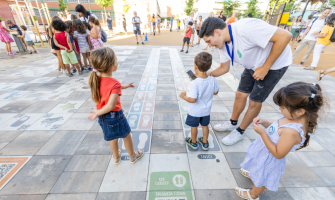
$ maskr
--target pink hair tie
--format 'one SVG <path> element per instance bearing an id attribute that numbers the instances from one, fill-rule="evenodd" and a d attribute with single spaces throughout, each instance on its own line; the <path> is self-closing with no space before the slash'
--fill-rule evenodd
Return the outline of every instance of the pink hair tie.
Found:
<path id="1" fill-rule="evenodd" d="M 97 73 L 98 71 L 95 69 L 92 70 Z"/>

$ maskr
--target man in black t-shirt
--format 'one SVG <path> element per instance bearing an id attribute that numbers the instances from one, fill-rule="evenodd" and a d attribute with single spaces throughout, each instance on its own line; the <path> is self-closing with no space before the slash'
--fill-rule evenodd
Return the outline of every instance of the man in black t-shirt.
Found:
<path id="1" fill-rule="evenodd" d="M 224 16 L 224 11 L 222 11 L 221 10 L 220 15 L 218 18 L 222 19 L 224 23 L 225 21 L 226 23 L 226 16 Z"/>

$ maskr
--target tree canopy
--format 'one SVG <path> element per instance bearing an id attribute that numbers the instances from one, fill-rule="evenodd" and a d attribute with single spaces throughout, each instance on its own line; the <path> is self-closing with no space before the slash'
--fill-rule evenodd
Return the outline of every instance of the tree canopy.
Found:
<path id="1" fill-rule="evenodd" d="M 98 5 L 102 7 L 106 7 L 111 6 L 114 2 L 114 0 L 95 0 L 95 1 Z"/>
<path id="2" fill-rule="evenodd" d="M 253 16 L 253 17 L 257 18 L 260 14 L 260 13 L 259 9 L 257 5 L 259 2 L 259 0 L 251 0 L 245 4 L 249 5 L 248 6 L 247 9 L 244 13 L 244 17 L 246 17 L 250 12 Z"/>
<path id="3" fill-rule="evenodd" d="M 67 4 L 63 1 L 65 0 L 58 0 L 59 4 L 58 2 L 58 6 L 59 10 L 60 10 L 64 11 L 66 7 L 67 8 L 68 8 Z"/>
<path id="4" fill-rule="evenodd" d="M 127 14 L 130 8 L 131 7 L 127 1 L 128 0 L 123 0 L 124 2 L 123 7 L 123 11 L 126 15 Z"/>
<path id="5" fill-rule="evenodd" d="M 230 17 L 233 11 L 241 5 L 241 3 L 237 0 L 227 0 L 223 1 L 223 9 L 225 13 L 228 17 Z"/>
<path id="6" fill-rule="evenodd" d="M 186 8 L 185 6 L 184 12 L 185 12 L 188 17 L 192 11 L 194 11 L 193 7 L 194 3 L 194 0 L 187 0 L 186 3 Z"/>

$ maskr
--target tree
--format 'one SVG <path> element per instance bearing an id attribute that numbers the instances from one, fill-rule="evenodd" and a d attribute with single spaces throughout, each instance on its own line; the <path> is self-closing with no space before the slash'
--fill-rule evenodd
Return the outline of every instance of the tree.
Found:
<path id="1" fill-rule="evenodd" d="M 289 12 L 293 13 L 295 11 L 300 7 L 301 3 L 295 4 L 294 0 L 293 2 L 291 2 L 287 3 L 285 7 L 284 12 Z"/>
<path id="2" fill-rule="evenodd" d="M 102 7 L 104 8 L 105 16 L 107 20 L 107 14 L 105 8 L 105 7 L 112 6 L 112 5 L 114 2 L 114 0 L 95 0 L 96 4 L 97 4 Z"/>
<path id="3" fill-rule="evenodd" d="M 194 0 L 187 0 L 186 3 L 186 8 L 184 9 L 184 13 L 185 12 L 188 17 L 192 11 L 194 11 L 193 7 L 194 3 Z"/>
<path id="4" fill-rule="evenodd" d="M 320 5 L 320 12 L 321 12 L 327 7 L 335 8 L 335 0 L 330 0 L 328 4 L 328 6 L 325 2 L 321 7 Z"/>
<path id="5" fill-rule="evenodd" d="M 228 17 L 231 16 L 232 12 L 242 4 L 237 0 L 226 0 L 224 1 L 223 2 L 223 8 L 224 12 Z"/>
<path id="6" fill-rule="evenodd" d="M 59 10 L 60 10 L 64 11 L 66 7 L 67 8 L 68 8 L 67 4 L 63 1 L 65 0 L 58 0 L 59 4 L 58 2 L 58 6 Z"/>
<path id="7" fill-rule="evenodd" d="M 123 11 L 126 15 L 127 14 L 130 8 L 131 7 L 127 1 L 128 0 L 123 0 L 124 2 L 123 7 Z"/>
<path id="8" fill-rule="evenodd" d="M 294 2 L 294 0 L 278 0 L 278 3 L 277 3 L 273 13 L 275 13 L 278 8 L 281 4 L 287 3 L 287 4 L 291 2 L 295 3 Z M 270 7 L 270 14 L 271 12 L 273 8 L 273 7 L 275 4 L 277 0 L 270 0 L 270 5 L 269 3 Z"/>
<path id="9" fill-rule="evenodd" d="M 251 0 L 248 2 L 247 3 L 248 6 L 246 11 L 245 12 L 244 17 L 246 17 L 250 12 L 253 16 L 253 17 L 257 18 L 258 17 L 260 13 L 259 9 L 257 5 L 259 2 L 259 0 Z"/>

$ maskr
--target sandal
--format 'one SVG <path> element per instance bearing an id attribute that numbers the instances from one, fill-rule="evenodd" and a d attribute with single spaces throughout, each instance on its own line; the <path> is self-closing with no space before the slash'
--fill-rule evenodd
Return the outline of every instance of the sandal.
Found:
<path id="1" fill-rule="evenodd" d="M 69 77 L 72 77 L 73 75 L 74 74 L 70 73 L 66 75 Z"/>
<path id="2" fill-rule="evenodd" d="M 241 168 L 239 172 L 241 172 L 239 173 L 245 177 L 250 179 L 249 174 L 250 174 L 249 171 L 245 170 L 242 168 Z"/>
<path id="3" fill-rule="evenodd" d="M 321 81 L 323 77 L 323 76 L 327 75 L 325 74 L 325 70 L 319 70 L 318 73 L 318 81 Z M 322 75 L 322 76 L 321 77 L 321 75 Z"/>
<path id="4" fill-rule="evenodd" d="M 120 164 L 121 160 L 121 151 L 119 148 L 119 158 L 115 159 L 113 155 L 113 164 L 116 165 Z"/>
<path id="5" fill-rule="evenodd" d="M 144 152 L 143 149 L 141 149 L 137 151 L 136 150 L 135 155 L 135 156 L 131 158 L 130 156 L 129 158 L 130 160 L 134 160 L 129 162 L 132 164 L 133 164 L 137 162 L 139 160 L 144 156 Z M 136 153 L 137 152 L 139 154 L 136 154 Z M 137 156 L 138 155 L 138 158 Z"/>
<path id="6" fill-rule="evenodd" d="M 245 189 L 238 187 L 237 188 L 236 186 L 235 191 L 239 197 L 243 198 L 241 199 L 252 200 L 259 200 L 259 197 L 255 198 L 256 199 L 252 198 L 252 197 L 250 193 L 250 190 L 249 189 Z M 244 192 L 246 192 L 248 196 L 249 197 L 245 197 L 244 195 Z"/>
<path id="7" fill-rule="evenodd" d="M 307 66 L 303 68 L 306 70 L 313 70 L 316 69 L 310 66 Z"/>

